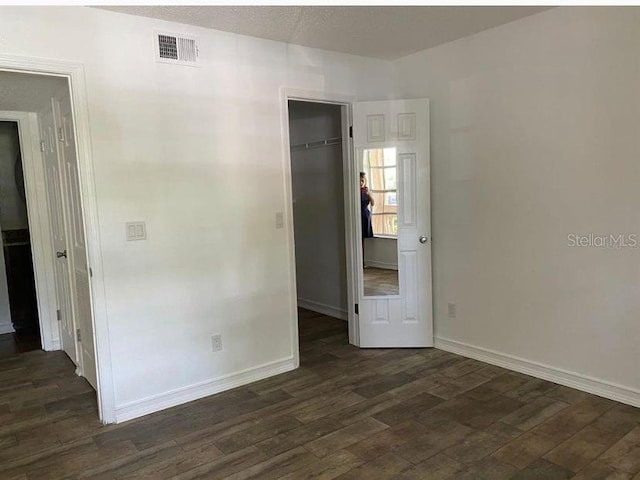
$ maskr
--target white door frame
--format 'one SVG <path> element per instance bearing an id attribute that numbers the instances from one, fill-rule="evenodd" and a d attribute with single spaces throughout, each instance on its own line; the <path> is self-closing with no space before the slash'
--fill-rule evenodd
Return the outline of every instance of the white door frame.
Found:
<path id="1" fill-rule="evenodd" d="M 282 144 L 285 194 L 285 203 L 284 207 L 288 257 L 290 309 L 292 350 L 294 354 L 296 368 L 300 365 L 299 350 L 296 274 L 292 183 L 288 106 L 288 100 L 330 104 L 341 106 L 342 140 L 345 219 L 345 235 L 347 282 L 349 343 L 359 346 L 358 316 L 355 312 L 354 306 L 358 302 L 357 273 L 357 250 L 359 243 L 357 234 L 356 211 L 356 185 L 359 172 L 355 167 L 352 149 L 352 140 L 349 135 L 349 128 L 352 124 L 352 104 L 356 100 L 354 96 L 282 87 L 280 91 Z"/>
<path id="2" fill-rule="evenodd" d="M 62 77 L 68 80 L 71 97 L 78 159 L 78 172 L 87 250 L 88 262 L 92 272 L 90 289 L 97 372 L 97 392 L 99 415 L 103 423 L 116 423 L 115 403 L 105 290 L 96 193 L 90 137 L 89 115 L 85 81 L 84 68 L 82 64 L 55 60 L 9 55 L 0 55 L 0 70 Z"/>

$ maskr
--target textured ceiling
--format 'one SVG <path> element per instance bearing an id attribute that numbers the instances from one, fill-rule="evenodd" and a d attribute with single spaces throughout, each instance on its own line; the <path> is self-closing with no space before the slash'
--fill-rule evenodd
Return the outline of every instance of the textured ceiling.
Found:
<path id="1" fill-rule="evenodd" d="M 42 108 L 59 89 L 67 85 L 66 79 L 56 77 L 0 71 L 0 111 L 27 111 L 31 112 L 41 110 Z"/>
<path id="2" fill-rule="evenodd" d="M 552 7 L 489 7 L 485 6 L 469 7 L 449 7 L 427 6 L 408 7 L 382 6 L 371 7 L 309 6 L 107 6 L 99 8 L 135 15 L 155 18 L 273 40 L 346 53 L 386 59 L 394 59 L 473 34 L 530 15 L 546 10 Z"/>

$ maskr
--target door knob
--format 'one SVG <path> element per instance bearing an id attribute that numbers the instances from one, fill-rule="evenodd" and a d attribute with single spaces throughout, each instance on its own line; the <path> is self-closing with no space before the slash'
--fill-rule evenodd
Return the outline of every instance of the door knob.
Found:
<path id="1" fill-rule="evenodd" d="M 422 244 L 426 243 L 428 239 L 427 238 L 427 237 L 423 235 L 419 237 L 419 242 Z"/>
<path id="2" fill-rule="evenodd" d="M 62 257 L 67 258 L 67 251 L 65 250 L 62 252 L 56 252 L 57 259 Z"/>

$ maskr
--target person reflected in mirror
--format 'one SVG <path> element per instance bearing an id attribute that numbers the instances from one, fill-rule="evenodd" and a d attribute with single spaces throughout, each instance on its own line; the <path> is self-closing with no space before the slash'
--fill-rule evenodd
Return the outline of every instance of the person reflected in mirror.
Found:
<path id="1" fill-rule="evenodd" d="M 375 201 L 373 197 L 370 193 L 367 184 L 367 177 L 365 172 L 360 172 L 361 203 L 362 242 L 362 254 L 363 268 L 366 268 L 365 259 L 365 239 L 374 237 L 371 218 L 373 205 L 374 207 Z"/>

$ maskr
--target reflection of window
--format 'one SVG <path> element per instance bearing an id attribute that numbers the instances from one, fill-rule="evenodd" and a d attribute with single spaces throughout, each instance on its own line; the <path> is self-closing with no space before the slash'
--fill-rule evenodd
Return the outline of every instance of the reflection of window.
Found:
<path id="1" fill-rule="evenodd" d="M 379 236 L 391 236 L 396 237 L 398 224 L 397 217 L 396 148 L 364 150 L 363 169 L 367 175 L 370 194 L 374 197 L 375 205 L 372 212 L 372 224 L 374 235 Z"/>

